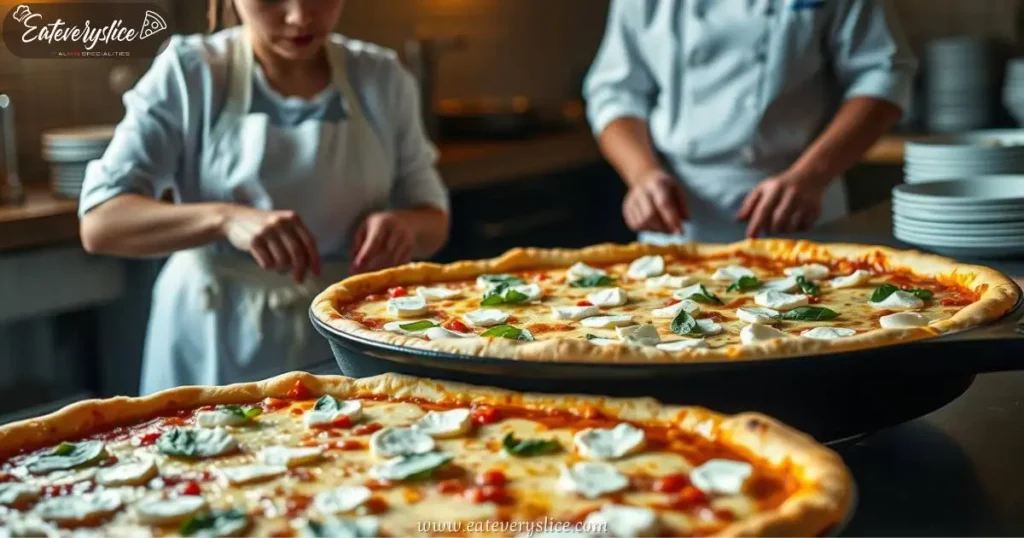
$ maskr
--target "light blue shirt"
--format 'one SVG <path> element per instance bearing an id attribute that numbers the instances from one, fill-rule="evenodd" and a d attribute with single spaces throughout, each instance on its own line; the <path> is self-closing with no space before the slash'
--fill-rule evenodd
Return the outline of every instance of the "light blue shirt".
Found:
<path id="1" fill-rule="evenodd" d="M 893 24 L 891 9 L 886 0 L 613 0 L 604 39 L 585 83 L 588 117 L 596 134 L 617 118 L 635 117 L 647 120 L 656 148 L 690 188 L 731 211 L 756 182 L 787 169 L 818 136 L 845 99 L 862 95 L 880 98 L 906 108 L 917 63 Z M 715 183 L 735 183 L 736 190 Z"/>

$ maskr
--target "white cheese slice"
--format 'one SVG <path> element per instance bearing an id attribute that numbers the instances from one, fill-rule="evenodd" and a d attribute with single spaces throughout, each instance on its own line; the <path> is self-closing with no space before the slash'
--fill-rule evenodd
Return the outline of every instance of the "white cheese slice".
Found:
<path id="1" fill-rule="evenodd" d="M 604 346 L 620 344 L 621 342 L 618 340 L 608 338 L 598 337 L 587 338 L 587 341 L 595 345 Z"/>
<path id="2" fill-rule="evenodd" d="M 411 319 L 407 320 L 390 322 L 386 323 L 383 327 L 385 331 L 411 336 L 419 336 L 425 333 L 426 329 L 423 330 L 409 331 L 402 328 L 403 325 L 409 325 L 413 323 L 417 323 L 423 321 L 429 321 L 432 323 L 437 324 L 432 320 L 415 320 Z"/>
<path id="3" fill-rule="evenodd" d="M 685 300 L 694 295 L 702 294 L 703 292 L 702 285 L 698 283 L 675 291 L 673 294 L 673 298 L 681 300 Z"/>
<path id="4" fill-rule="evenodd" d="M 757 323 L 766 325 L 770 325 L 776 323 L 782 314 L 776 310 L 768 308 L 746 307 L 738 308 L 736 313 L 739 320 L 749 323 Z"/>
<path id="5" fill-rule="evenodd" d="M 284 474 L 288 471 L 287 467 L 280 465 L 249 464 L 249 465 L 226 467 L 221 467 L 217 469 L 218 473 L 231 485 L 242 485 L 267 481 L 278 477 Z"/>
<path id="6" fill-rule="evenodd" d="M 453 459 L 451 455 L 440 452 L 427 452 L 429 453 L 406 456 L 402 456 L 389 460 L 370 469 L 370 474 L 373 478 L 392 481 L 403 480 L 426 473 L 443 466 Z"/>
<path id="7" fill-rule="evenodd" d="M 633 322 L 633 316 L 629 315 L 611 315 L 609 316 L 598 316 L 582 319 L 581 323 L 584 327 L 593 328 L 611 328 L 631 325 Z"/>
<path id="8" fill-rule="evenodd" d="M 470 409 L 461 408 L 445 411 L 430 411 L 411 426 L 421 432 L 436 438 L 451 438 L 464 436 L 469 433 L 472 427 L 471 414 Z"/>
<path id="9" fill-rule="evenodd" d="M 677 289 L 692 284 L 695 279 L 690 276 L 679 276 L 666 274 L 661 276 L 648 278 L 645 283 L 645 287 L 648 289 Z"/>
<path id="10" fill-rule="evenodd" d="M 631 263 L 627 272 L 628 277 L 635 280 L 639 280 L 662 275 L 665 271 L 664 259 L 660 256 L 645 256 L 635 260 Z"/>
<path id="11" fill-rule="evenodd" d="M 201 411 L 196 415 L 196 424 L 201 427 L 208 428 L 239 426 L 246 424 L 251 420 L 245 416 L 220 409 L 213 409 L 215 410 Z"/>
<path id="12" fill-rule="evenodd" d="M 660 350 L 670 352 L 681 351 L 689 349 L 707 349 L 709 346 L 705 340 L 699 339 L 688 339 L 684 340 L 680 340 L 658 344 L 657 347 Z"/>
<path id="13" fill-rule="evenodd" d="M 831 287 L 837 289 L 855 287 L 861 285 L 870 281 L 872 274 L 865 270 L 858 269 L 849 275 L 837 277 L 831 280 L 830 283 Z"/>
<path id="14" fill-rule="evenodd" d="M 359 485 L 351 485 L 349 486 L 343 486 L 318 493 L 313 500 L 313 507 L 322 514 L 327 515 L 337 515 L 346 513 L 354 510 L 369 500 L 372 496 L 372 492 L 369 488 Z"/>
<path id="15" fill-rule="evenodd" d="M 122 505 L 122 499 L 118 492 L 111 490 L 79 495 L 59 496 L 41 501 L 34 507 L 33 512 L 43 520 L 55 522 L 59 524 L 68 524 L 107 516 L 119 510 Z"/>
<path id="16" fill-rule="evenodd" d="M 417 296 L 406 296 L 393 298 L 387 301 L 387 311 L 390 316 L 404 319 L 420 317 L 426 314 L 428 310 L 427 302 L 424 298 Z"/>
<path id="17" fill-rule="evenodd" d="M 584 526 L 591 528 L 599 528 L 604 530 L 603 534 L 619 538 L 629 538 L 653 536 L 658 532 L 659 521 L 657 513 L 649 508 L 624 505 L 606 504 L 597 512 L 591 512 L 584 521 Z"/>
<path id="18" fill-rule="evenodd" d="M 617 327 L 616 332 L 620 340 L 628 344 L 644 346 L 654 346 L 660 343 L 660 337 L 655 326 L 649 324 L 624 327 Z"/>
<path id="19" fill-rule="evenodd" d="M 469 338 L 477 336 L 473 333 L 463 333 L 449 330 L 442 327 L 435 327 L 425 330 L 422 335 L 432 341 L 451 339 Z"/>
<path id="20" fill-rule="evenodd" d="M 899 290 L 894 292 L 883 300 L 879 302 L 873 302 L 869 301 L 870 306 L 877 309 L 902 310 L 912 310 L 924 307 L 924 301 L 911 293 Z"/>
<path id="21" fill-rule="evenodd" d="M 588 277 L 594 277 L 607 276 L 607 272 L 601 269 L 595 268 L 582 262 L 577 262 L 566 271 L 566 277 L 569 282 Z"/>
<path id="22" fill-rule="evenodd" d="M 809 304 L 809 299 L 806 295 L 798 294 L 788 294 L 783 292 L 772 290 L 765 290 L 755 294 L 754 301 L 757 305 L 768 308 L 780 311 L 787 311 L 801 306 L 805 306 Z"/>
<path id="23" fill-rule="evenodd" d="M 806 264 L 799 267 L 792 267 L 784 269 L 784 274 L 793 277 L 802 276 L 809 281 L 816 281 L 828 277 L 831 271 L 828 267 L 821 264 L 814 263 L 810 264 Z"/>
<path id="24" fill-rule="evenodd" d="M 712 280 L 733 282 L 739 280 L 744 277 L 756 277 L 756 274 L 748 268 L 740 265 L 728 265 L 730 266 L 721 267 L 716 270 L 712 276 Z"/>
<path id="25" fill-rule="evenodd" d="M 503 324 L 508 321 L 508 314 L 499 309 L 482 309 L 469 312 L 462 316 L 463 321 L 468 325 L 472 327 L 491 327 Z"/>
<path id="26" fill-rule="evenodd" d="M 569 467 L 562 467 L 558 485 L 564 490 L 577 493 L 589 499 L 595 499 L 603 495 L 617 492 L 626 489 L 630 481 L 612 465 L 604 462 L 578 462 Z"/>
<path id="27" fill-rule="evenodd" d="M 416 289 L 416 295 L 430 302 L 451 300 L 462 296 L 462 291 L 458 289 L 454 289 L 441 286 L 443 287 L 422 287 Z"/>
<path id="28" fill-rule="evenodd" d="M 552 306 L 551 310 L 553 318 L 559 320 L 579 320 L 600 315 L 600 311 L 598 307 L 594 306 Z"/>
<path id="29" fill-rule="evenodd" d="M 749 463 L 722 459 L 712 459 L 691 471 L 689 477 L 692 484 L 705 493 L 712 495 L 737 495 L 741 493 L 743 485 L 752 472 L 752 467 Z"/>
<path id="30" fill-rule="evenodd" d="M 387 427 L 375 432 L 371 437 L 369 443 L 372 454 L 378 458 L 384 459 L 402 456 L 424 454 L 433 451 L 436 445 L 434 439 L 428 434 L 413 428 L 397 427 Z"/>
<path id="31" fill-rule="evenodd" d="M 680 312 L 685 310 L 689 314 L 693 315 L 700 311 L 700 304 L 695 301 L 688 299 L 684 299 L 679 302 L 669 306 L 661 308 L 654 309 L 650 312 L 654 318 L 670 319 L 674 319 Z"/>
<path id="32" fill-rule="evenodd" d="M 0 538 L 18 537 L 35 538 L 43 537 L 48 538 L 62 538 L 61 530 L 56 526 L 50 523 L 45 522 L 37 516 L 32 514 L 22 515 L 14 514 L 13 517 L 9 517 L 0 528 Z"/>
<path id="33" fill-rule="evenodd" d="M 705 336 L 714 336 L 723 333 L 723 327 L 712 319 L 697 319 L 696 322 L 701 334 Z"/>
<path id="34" fill-rule="evenodd" d="M 782 292 L 791 292 L 798 289 L 800 287 L 796 276 L 792 276 L 781 279 L 773 280 L 765 283 L 761 286 L 762 291 L 772 290 Z"/>
<path id="35" fill-rule="evenodd" d="M 477 289 L 486 291 L 503 284 L 518 285 L 523 283 L 522 279 L 518 278 L 513 275 L 502 274 L 504 275 L 482 275 L 477 278 L 476 283 Z"/>
<path id="36" fill-rule="evenodd" d="M 147 525 L 166 526 L 179 524 L 189 518 L 206 510 L 208 506 L 204 498 L 200 496 L 189 495 L 165 498 L 158 498 L 144 501 L 135 505 L 135 510 L 141 523 Z"/>
<path id="37" fill-rule="evenodd" d="M 348 417 L 353 423 L 362 417 L 362 403 L 357 400 L 346 400 L 340 402 L 340 408 L 336 410 L 322 410 L 310 409 L 304 413 L 304 421 L 307 427 L 312 428 L 326 426 L 330 425 L 342 417 Z"/>
<path id="38" fill-rule="evenodd" d="M 922 314 L 914 312 L 902 312 L 883 316 L 878 320 L 882 328 L 891 328 L 896 329 L 922 327 L 929 325 L 929 318 Z"/>
<path id="39" fill-rule="evenodd" d="M 320 461 L 323 456 L 323 449 L 318 447 L 269 446 L 262 449 L 259 454 L 260 461 L 266 465 L 275 466 L 284 466 L 290 468 L 312 464 Z"/>
<path id="40" fill-rule="evenodd" d="M 790 335 L 771 326 L 757 323 L 753 323 L 740 330 L 740 340 L 742 344 L 748 345 L 780 338 L 790 337 Z"/>
<path id="41" fill-rule="evenodd" d="M 598 307 L 613 307 L 625 305 L 628 300 L 628 296 L 624 290 L 617 287 L 605 288 L 587 295 L 587 301 Z"/>
<path id="42" fill-rule="evenodd" d="M 98 468 L 84 468 L 80 469 L 54 472 L 46 477 L 45 485 L 56 486 L 62 486 L 73 485 L 90 480 L 94 480 L 97 473 Z"/>
<path id="43" fill-rule="evenodd" d="M 170 430 L 164 433 L 157 443 L 161 452 L 168 453 L 160 446 L 167 436 L 176 434 L 187 440 L 191 440 L 194 444 L 194 449 L 188 457 L 209 458 L 216 457 L 236 452 L 239 448 L 238 440 L 223 428 L 209 429 L 197 429 L 184 428 Z M 174 451 L 169 454 L 175 455 Z"/>
<path id="44" fill-rule="evenodd" d="M 824 340 L 844 338 L 856 335 L 856 330 L 847 328 L 829 327 L 820 326 L 804 331 L 800 333 L 801 336 L 807 338 Z"/>
<path id="45" fill-rule="evenodd" d="M 603 429 L 587 428 L 576 433 L 574 437 L 574 444 L 577 450 L 583 457 L 593 460 L 611 460 L 618 459 L 637 452 L 643 449 L 645 442 L 645 436 L 644 431 L 626 423 L 621 423 L 610 429 Z"/>
<path id="46" fill-rule="evenodd" d="M 18 482 L 9 482 L 7 483 L 0 483 L 0 505 L 11 506 L 20 505 L 34 501 L 41 496 L 41 486 Z"/>
<path id="47" fill-rule="evenodd" d="M 528 284 L 511 287 L 512 289 L 526 296 L 528 301 L 538 301 L 543 295 L 543 291 L 539 284 Z"/>
<path id="48" fill-rule="evenodd" d="M 96 482 L 101 485 L 110 487 L 127 486 L 140 486 L 146 484 L 157 475 L 158 469 L 154 460 L 149 458 L 133 461 L 125 461 L 109 467 L 98 470 L 95 477 Z"/>

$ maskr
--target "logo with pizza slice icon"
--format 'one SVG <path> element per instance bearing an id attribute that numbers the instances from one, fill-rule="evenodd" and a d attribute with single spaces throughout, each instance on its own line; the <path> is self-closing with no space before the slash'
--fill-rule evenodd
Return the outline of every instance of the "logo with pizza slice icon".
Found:
<path id="1" fill-rule="evenodd" d="M 140 39 L 144 40 L 167 29 L 168 26 L 164 19 L 158 14 L 148 9 L 145 13 L 144 20 L 139 35 Z"/>

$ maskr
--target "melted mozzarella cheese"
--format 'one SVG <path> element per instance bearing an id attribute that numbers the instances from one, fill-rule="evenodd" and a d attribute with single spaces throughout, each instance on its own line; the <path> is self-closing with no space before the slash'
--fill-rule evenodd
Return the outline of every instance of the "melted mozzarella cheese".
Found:
<path id="1" fill-rule="evenodd" d="M 772 290 L 782 292 L 791 292 L 799 288 L 799 284 L 795 276 L 784 278 L 767 282 L 762 285 L 762 290 Z"/>
<path id="2" fill-rule="evenodd" d="M 288 469 L 282 465 L 272 465 L 253 464 L 249 465 L 228 467 L 221 467 L 217 469 L 220 475 L 231 485 L 242 485 L 266 481 L 280 476 L 286 473 Z"/>
<path id="3" fill-rule="evenodd" d="M 525 285 L 513 286 L 512 289 L 526 296 L 528 301 L 538 301 L 543 295 L 543 291 L 540 285 L 536 284 L 527 284 Z"/>
<path id="4" fill-rule="evenodd" d="M 354 422 L 362 418 L 362 413 L 363 409 L 362 402 L 358 400 L 346 400 L 340 402 L 340 408 L 336 410 L 322 410 L 310 409 L 304 413 L 304 421 L 307 427 L 312 428 L 330 425 L 344 416 Z"/>
<path id="5" fill-rule="evenodd" d="M 422 321 L 429 321 L 432 323 L 436 323 L 432 320 L 406 320 L 402 321 L 387 322 L 383 327 L 385 331 L 411 336 L 418 336 L 424 334 L 426 330 L 421 330 L 409 331 L 402 328 L 403 325 L 409 325 L 414 323 L 418 323 Z"/>
<path id="6" fill-rule="evenodd" d="M 216 429 L 200 429 L 194 430 L 196 449 L 197 455 L 204 458 L 215 457 L 235 452 L 239 449 L 238 440 L 225 430 L 220 428 Z"/>
<path id="7" fill-rule="evenodd" d="M 631 538 L 636 537 L 653 536 L 657 533 L 659 521 L 656 512 L 649 508 L 624 505 L 607 504 L 602 506 L 599 511 L 590 513 L 584 521 L 585 525 L 594 528 L 603 528 L 605 534 L 616 537 Z"/>
<path id="8" fill-rule="evenodd" d="M 660 343 L 660 337 L 655 327 L 649 323 L 644 325 L 637 325 L 625 327 L 617 327 L 616 332 L 621 341 L 633 345 L 650 346 L 654 346 Z"/>
<path id="9" fill-rule="evenodd" d="M 929 318 L 922 314 L 914 312 L 905 312 L 887 315 L 880 318 L 879 322 L 882 328 L 891 329 L 896 329 L 911 328 L 927 326 L 929 323 Z"/>
<path id="10" fill-rule="evenodd" d="M 284 466 L 290 468 L 317 463 L 322 459 L 323 453 L 323 449 L 318 447 L 300 447 L 278 446 L 272 446 L 264 448 L 260 452 L 260 460 L 265 464 L 273 466 Z"/>
<path id="11" fill-rule="evenodd" d="M 875 302 L 869 301 L 870 306 L 877 309 L 902 310 L 913 310 L 922 308 L 925 302 L 911 293 L 900 290 L 894 292 L 880 302 Z"/>
<path id="12" fill-rule="evenodd" d="M 411 428 L 386 427 L 376 432 L 371 436 L 369 444 L 372 453 L 375 457 L 384 459 L 402 456 L 424 454 L 434 450 L 436 443 L 430 435 L 421 431 Z"/>
<path id="13" fill-rule="evenodd" d="M 626 423 L 621 423 L 610 429 L 600 429 L 590 428 L 579 431 L 574 437 L 574 444 L 577 450 L 583 457 L 593 460 L 615 460 L 642 450 L 645 444 L 645 436 L 644 431 Z"/>
<path id="14" fill-rule="evenodd" d="M 595 499 L 603 495 L 617 492 L 626 489 L 629 484 L 628 478 L 619 472 L 613 465 L 602 462 L 578 462 L 569 467 L 562 466 L 559 482 L 560 487 L 568 491 L 577 493 L 589 499 Z"/>
<path id="15" fill-rule="evenodd" d="M 789 337 L 789 334 L 770 326 L 757 323 L 753 323 L 740 330 L 740 339 L 741 343 L 747 345 L 782 338 Z"/>
<path id="16" fill-rule="evenodd" d="M 704 291 L 701 284 L 694 284 L 694 285 L 684 288 L 677 290 L 673 293 L 673 298 L 680 300 L 684 300 L 689 298 L 692 296 L 704 293 Z"/>
<path id="17" fill-rule="evenodd" d="M 712 495 L 737 495 L 741 493 L 744 482 L 751 474 L 753 469 L 749 463 L 722 459 L 712 459 L 691 471 L 689 476 L 692 484 L 705 493 Z"/>
<path id="18" fill-rule="evenodd" d="M 863 284 L 869 281 L 872 275 L 869 271 L 858 269 L 849 275 L 837 277 L 831 280 L 830 283 L 831 287 L 837 289 L 855 287 Z"/>
<path id="19" fill-rule="evenodd" d="M 694 278 L 690 276 L 679 276 L 666 274 L 661 276 L 648 278 L 645 283 L 645 287 L 648 289 L 677 289 L 691 284 L 694 282 Z"/>
<path id="20" fill-rule="evenodd" d="M 613 307 L 625 305 L 628 300 L 626 292 L 622 288 L 615 287 L 600 290 L 587 295 L 587 301 L 598 307 Z"/>
<path id="21" fill-rule="evenodd" d="M 552 306 L 551 310 L 553 318 L 559 320 L 579 320 L 600 315 L 600 310 L 595 306 Z"/>
<path id="22" fill-rule="evenodd" d="M 816 327 L 802 332 L 801 333 L 802 337 L 814 339 L 823 339 L 823 340 L 844 338 L 856 335 L 856 330 L 847 328 L 831 327 Z"/>
<path id="23" fill-rule="evenodd" d="M 449 454 L 438 452 L 427 452 L 429 453 L 406 456 L 402 456 L 388 460 L 370 469 L 370 473 L 372 477 L 377 479 L 398 481 L 407 479 L 436 469 L 450 462 L 453 457 Z"/>
<path id="24" fill-rule="evenodd" d="M 611 328 L 631 325 L 633 322 L 633 316 L 627 315 L 611 315 L 609 316 L 597 316 L 584 319 L 580 322 L 582 326 L 590 328 Z"/>
<path id="25" fill-rule="evenodd" d="M 654 309 L 651 312 L 652 317 L 666 319 L 674 319 L 680 312 L 685 310 L 689 314 L 693 315 L 700 311 L 700 304 L 695 301 L 688 299 L 684 299 L 677 303 L 666 307 Z"/>
<path id="26" fill-rule="evenodd" d="M 482 309 L 466 313 L 462 317 L 463 321 L 468 325 L 472 327 L 492 327 L 506 323 L 508 319 L 508 314 L 498 309 Z"/>
<path id="27" fill-rule="evenodd" d="M 32 511 L 44 520 L 65 523 L 87 520 L 111 514 L 119 510 L 122 505 L 121 497 L 116 491 L 108 490 L 99 492 L 76 495 L 60 496 L 40 501 Z"/>
<path id="28" fill-rule="evenodd" d="M 766 325 L 770 325 L 776 323 L 782 314 L 777 310 L 766 308 L 744 307 L 737 309 L 736 313 L 739 320 L 749 323 L 757 323 Z"/>
<path id="29" fill-rule="evenodd" d="M 421 287 L 416 290 L 416 295 L 429 302 L 452 300 L 462 296 L 462 291 L 458 289 L 454 289 L 441 286 L 443 287 Z"/>
<path id="30" fill-rule="evenodd" d="M 229 412 L 225 410 L 215 409 L 214 410 L 200 411 L 196 416 L 196 424 L 201 427 L 208 428 L 212 428 L 232 426 L 239 426 L 249 422 L 249 418 L 242 414 Z"/>
<path id="31" fill-rule="evenodd" d="M 110 467 L 104 468 L 97 471 L 95 481 L 101 485 L 112 487 L 121 486 L 138 486 L 146 484 L 157 475 L 158 469 L 156 464 L 152 459 L 146 459 L 122 462 Z"/>
<path id="32" fill-rule="evenodd" d="M 594 277 L 607 276 L 607 272 L 601 269 L 595 268 L 582 262 L 577 262 L 566 271 L 566 279 L 569 281 L 573 281 L 588 277 Z"/>
<path id="33" fill-rule="evenodd" d="M 414 296 L 392 298 L 387 301 L 387 311 L 390 316 L 405 319 L 419 317 L 424 315 L 428 312 L 427 301 L 422 297 Z"/>
<path id="34" fill-rule="evenodd" d="M 712 276 L 712 280 L 733 282 L 745 277 L 755 277 L 756 275 L 753 271 L 746 267 L 738 265 L 730 265 L 725 267 L 721 267 L 716 270 Z"/>
<path id="35" fill-rule="evenodd" d="M 141 523 L 148 525 L 164 526 L 178 524 L 191 517 L 207 509 L 207 504 L 204 498 L 200 496 L 189 495 L 165 498 L 157 498 L 141 502 L 135 505 L 135 510 Z"/>
<path id="36" fill-rule="evenodd" d="M 639 280 L 662 275 L 665 270 L 664 259 L 660 256 L 644 256 L 633 261 L 630 265 L 627 272 L 628 277 L 635 280 Z"/>
<path id="37" fill-rule="evenodd" d="M 430 411 L 416 422 L 412 427 L 419 431 L 436 438 L 451 438 L 464 436 L 469 433 L 472 427 L 471 414 L 469 409 L 460 408 L 446 411 Z"/>
<path id="38" fill-rule="evenodd" d="M 806 280 L 815 281 L 823 279 L 829 276 L 831 270 L 828 267 L 821 264 L 813 263 L 811 264 L 806 264 L 799 267 L 792 267 L 784 269 L 784 274 L 791 277 L 803 276 Z"/>
<path id="39" fill-rule="evenodd" d="M 313 506 L 319 513 L 326 515 L 337 515 L 352 511 L 362 505 L 372 497 L 372 492 L 369 488 L 359 485 L 353 486 L 342 486 L 331 490 L 319 492 L 314 498 Z"/>
<path id="40" fill-rule="evenodd" d="M 754 299 L 755 303 L 760 306 L 780 311 L 787 311 L 801 306 L 805 306 L 809 304 L 809 299 L 806 295 L 798 294 L 789 294 L 773 290 L 767 290 L 756 293 Z"/>
<path id="41" fill-rule="evenodd" d="M 0 483 L 0 505 L 11 506 L 16 505 L 20 505 L 34 501 L 41 496 L 41 488 L 35 485 L 17 482 L 8 482 L 6 483 Z"/>
<path id="42" fill-rule="evenodd" d="M 423 332 L 423 336 L 432 341 L 450 339 L 469 338 L 477 336 L 472 333 L 463 333 L 449 330 L 442 327 L 433 327 Z"/>
<path id="43" fill-rule="evenodd" d="M 706 349 L 709 347 L 706 341 L 701 339 L 688 339 L 662 343 L 656 346 L 660 350 L 669 352 L 680 351 L 690 349 Z"/>
<path id="44" fill-rule="evenodd" d="M 712 319 L 697 319 L 696 322 L 701 334 L 707 336 L 714 336 L 723 333 L 723 327 Z"/>

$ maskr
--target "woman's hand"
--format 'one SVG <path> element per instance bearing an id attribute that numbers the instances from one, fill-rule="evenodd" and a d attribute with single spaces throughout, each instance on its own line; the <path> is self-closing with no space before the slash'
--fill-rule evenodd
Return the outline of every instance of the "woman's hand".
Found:
<path id="1" fill-rule="evenodd" d="M 763 181 L 747 196 L 741 209 L 737 214 L 737 219 L 741 221 L 750 220 L 746 233 L 749 238 L 756 237 L 760 234 L 781 234 L 805 231 L 811 228 L 821 214 L 823 197 L 829 182 L 787 172 Z"/>
<path id="2" fill-rule="evenodd" d="M 225 218 L 221 226 L 222 234 L 235 248 L 250 253 L 260 267 L 266 270 L 275 270 L 283 274 L 289 271 L 297 282 L 302 283 L 305 279 L 307 271 L 316 276 L 320 276 L 321 262 L 315 240 L 297 213 L 287 210 L 267 211 L 239 205 L 229 205 L 226 210 Z"/>
<path id="3" fill-rule="evenodd" d="M 677 179 L 660 168 L 647 173 L 634 183 L 625 197 L 623 211 L 626 223 L 634 231 L 654 231 L 678 234 L 682 233 L 682 221 L 688 219 L 686 207 L 685 194 L 681 185 Z"/>
<path id="4" fill-rule="evenodd" d="M 416 235 L 412 228 L 401 218 L 392 212 L 380 212 L 369 215 L 360 226 L 355 235 L 350 255 L 352 259 L 351 272 L 353 274 L 378 270 L 411 262 L 416 243 Z"/>

